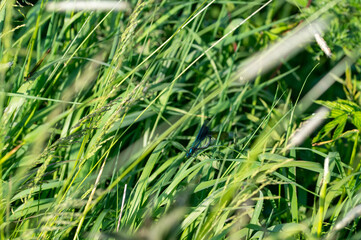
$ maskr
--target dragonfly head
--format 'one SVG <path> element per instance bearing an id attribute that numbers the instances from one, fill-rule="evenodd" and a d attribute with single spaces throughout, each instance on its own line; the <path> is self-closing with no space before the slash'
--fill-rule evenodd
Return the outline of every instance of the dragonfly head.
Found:
<path id="1" fill-rule="evenodd" d="M 191 147 L 188 151 L 186 155 L 187 158 L 191 157 L 193 154 L 195 149 L 192 147 Z"/>

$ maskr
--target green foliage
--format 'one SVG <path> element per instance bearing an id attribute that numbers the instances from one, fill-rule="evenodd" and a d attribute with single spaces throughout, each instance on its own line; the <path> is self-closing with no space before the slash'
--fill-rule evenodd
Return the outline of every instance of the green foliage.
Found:
<path id="1" fill-rule="evenodd" d="M 359 219 L 350 215 L 360 203 L 360 155 L 358 143 L 361 122 L 360 79 L 360 60 L 349 61 L 337 71 L 332 70 L 345 56 L 354 57 L 360 53 L 360 5 L 355 1 L 272 1 L 260 11 L 255 11 L 267 2 L 225 1 L 129 1 L 128 11 L 47 11 L 48 1 L 39 0 L 34 6 L 14 1 L 0 2 L 1 55 L 0 78 L 0 239 L 290 239 L 357 239 L 360 234 Z M 328 59 L 316 43 L 308 43 L 296 57 L 279 59 L 271 70 L 246 83 L 240 80 L 239 71 L 247 60 L 270 47 L 315 19 L 326 19 L 327 29 L 323 36 L 333 55 Z M 312 119 L 313 110 L 320 104 L 330 109 L 327 121 L 317 133 L 317 128 L 298 146 L 292 145 L 304 119 Z M 202 149 L 188 159 L 185 155 L 206 118 L 212 133 L 212 141 L 208 149 Z M 311 92 L 322 77 L 329 75 L 337 80 L 316 103 L 304 108 L 306 101 L 300 97 Z M 256 65 L 257 73 L 264 67 Z"/>
<path id="2" fill-rule="evenodd" d="M 332 135 L 331 140 L 337 140 L 341 135 L 345 135 L 345 127 L 348 120 L 355 126 L 359 132 L 361 129 L 361 109 L 359 100 L 360 92 L 356 88 L 356 83 L 358 82 L 355 78 L 353 85 L 351 78 L 350 68 L 346 68 L 346 78 L 344 82 L 344 91 L 346 96 L 349 100 L 338 99 L 335 101 L 324 101 L 320 100 L 315 102 L 320 104 L 330 109 L 330 113 L 327 119 L 333 119 L 325 125 L 318 133 L 316 137 L 313 139 L 313 143 L 319 141 L 333 131 Z"/>
<path id="3" fill-rule="evenodd" d="M 361 108 L 356 104 L 350 101 L 346 100 L 339 99 L 333 102 L 329 101 L 316 101 L 317 103 L 327 107 L 331 110 L 328 118 L 333 120 L 329 122 L 319 131 L 317 136 L 312 141 L 316 142 L 323 138 L 327 135 L 334 129 L 331 139 L 337 139 L 340 135 L 344 133 L 344 131 L 348 118 L 351 122 L 357 129 L 361 130 L 360 125 Z"/>

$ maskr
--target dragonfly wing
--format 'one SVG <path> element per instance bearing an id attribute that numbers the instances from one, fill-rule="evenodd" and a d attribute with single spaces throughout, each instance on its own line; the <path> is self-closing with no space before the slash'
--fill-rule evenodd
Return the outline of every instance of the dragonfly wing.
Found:
<path id="1" fill-rule="evenodd" d="M 198 133 L 197 138 L 201 140 L 202 142 L 209 134 L 209 128 L 205 125 L 207 124 L 203 124 L 203 125 L 200 130 L 199 135 Z"/>
<path id="2" fill-rule="evenodd" d="M 192 147 L 188 150 L 187 155 L 187 157 L 189 157 L 193 155 L 193 153 L 200 149 L 203 149 L 208 147 L 210 143 L 211 140 L 210 135 L 209 128 L 207 127 L 207 123 L 204 123 L 201 128 L 197 135 L 196 139 L 195 140 L 192 145 Z M 205 138 L 207 138 L 208 136 L 208 142 L 205 147 L 200 147 L 201 144 Z"/>

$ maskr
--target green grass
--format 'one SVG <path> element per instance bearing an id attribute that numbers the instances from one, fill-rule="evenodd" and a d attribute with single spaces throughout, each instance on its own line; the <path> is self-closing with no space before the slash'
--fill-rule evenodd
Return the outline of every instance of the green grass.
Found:
<path id="1" fill-rule="evenodd" d="M 359 239 L 361 234 L 358 207 L 361 202 L 359 131 L 361 127 L 360 74 L 361 8 L 358 1 L 269 1 L 152 1 L 129 1 L 130 9 L 124 12 L 55 12 L 46 10 L 47 1 L 40 0 L 33 6 L 8 0 L 0 3 L 1 54 L 0 81 L 0 239 L 300 239 Z M 205 119 L 211 119 L 209 126 L 213 134 L 211 146 L 188 158 L 184 157 Z M 313 39 L 316 32 L 321 34 L 333 54 L 329 59 Z M 33 69 L 49 48 L 49 52 L 38 69 Z M 288 46 L 290 51 L 279 56 Z"/>

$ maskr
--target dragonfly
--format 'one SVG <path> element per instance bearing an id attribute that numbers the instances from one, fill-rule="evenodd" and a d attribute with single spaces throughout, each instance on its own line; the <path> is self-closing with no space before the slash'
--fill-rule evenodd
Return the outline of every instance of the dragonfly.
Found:
<path id="1" fill-rule="evenodd" d="M 206 123 L 203 124 L 196 138 L 191 147 L 187 152 L 186 157 L 188 158 L 192 156 L 197 150 L 205 149 L 208 148 L 211 142 L 211 132 L 210 132 L 206 121 Z M 201 144 L 205 139 L 208 139 L 208 141 L 206 145 L 202 147 Z"/>
<path id="2" fill-rule="evenodd" d="M 35 65 L 31 70 L 25 78 L 24 76 L 25 81 L 27 80 L 34 75 L 37 70 L 40 66 L 41 64 L 44 60 L 46 56 L 50 53 L 51 49 L 52 48 L 49 48 L 42 57 Z"/>

